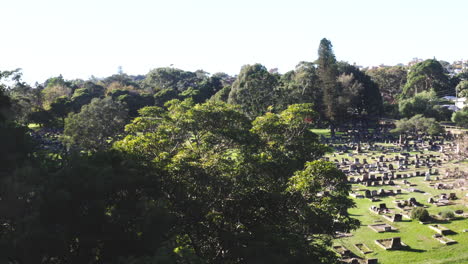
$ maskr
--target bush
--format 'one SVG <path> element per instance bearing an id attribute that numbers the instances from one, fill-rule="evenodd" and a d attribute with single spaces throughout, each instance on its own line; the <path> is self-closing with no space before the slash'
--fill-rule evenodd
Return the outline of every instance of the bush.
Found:
<path id="1" fill-rule="evenodd" d="M 429 220 L 429 214 L 427 210 L 421 207 L 415 207 L 411 212 L 411 218 L 414 219 L 421 221 L 425 221 Z"/>
<path id="2" fill-rule="evenodd" d="M 448 209 L 446 210 L 445 210 L 439 213 L 439 215 L 443 218 L 447 219 L 451 219 L 455 218 L 455 214 L 454 211 Z"/>

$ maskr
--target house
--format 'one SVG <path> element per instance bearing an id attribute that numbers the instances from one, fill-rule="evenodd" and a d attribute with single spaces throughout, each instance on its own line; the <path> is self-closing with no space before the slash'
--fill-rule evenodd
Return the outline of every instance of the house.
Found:
<path id="1" fill-rule="evenodd" d="M 466 97 L 462 97 L 464 98 L 456 98 L 454 102 L 455 102 L 455 106 L 459 108 L 459 109 L 463 109 L 466 106 L 468 106 L 467 104 L 468 102 L 466 101 Z"/>

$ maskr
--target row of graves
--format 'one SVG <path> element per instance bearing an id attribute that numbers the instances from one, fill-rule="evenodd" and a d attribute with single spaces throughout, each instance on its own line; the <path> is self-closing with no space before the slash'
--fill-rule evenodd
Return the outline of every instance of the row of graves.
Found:
<path id="1" fill-rule="evenodd" d="M 432 175 L 439 175 L 439 169 L 434 167 L 438 167 L 442 165 L 442 160 L 433 155 L 424 156 L 416 154 L 415 156 L 412 156 L 408 153 L 400 153 L 400 155 L 396 155 L 392 158 L 387 158 L 382 155 L 378 157 L 370 156 L 371 161 L 369 162 L 365 157 L 361 160 L 355 157 L 353 162 L 346 158 L 341 158 L 341 161 L 334 159 L 334 162 L 340 170 L 342 170 L 348 177 L 348 181 L 351 183 L 359 183 L 367 186 L 390 185 L 394 185 L 393 180 L 419 176 L 425 176 L 427 180 L 430 180 Z M 330 158 L 326 157 L 325 160 L 330 161 Z M 347 155 L 353 156 L 351 153 Z M 409 171 L 413 169 L 413 173 Z"/>

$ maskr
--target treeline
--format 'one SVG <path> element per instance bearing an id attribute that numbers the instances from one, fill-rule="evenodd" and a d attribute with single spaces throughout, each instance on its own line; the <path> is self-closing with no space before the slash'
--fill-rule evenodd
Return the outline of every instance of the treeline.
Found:
<path id="1" fill-rule="evenodd" d="M 55 77 L 33 87 L 21 82 L 20 72 L 6 72 L 16 83 L 6 91 L 12 100 L 17 120 L 25 124 L 34 123 L 44 126 L 63 128 L 65 118 L 71 113 L 77 113 L 94 98 L 112 97 L 113 101 L 121 102 L 126 105 L 129 118 L 135 118 L 139 108 L 153 105 L 163 107 L 165 103 L 173 99 L 183 100 L 190 98 L 197 104 L 208 100 L 221 101 L 241 106 L 242 111 L 252 119 L 269 111 L 277 113 L 293 103 L 314 103 L 314 109 L 319 115 L 314 122 L 318 127 L 334 127 L 338 124 L 357 124 L 369 126 L 381 116 L 399 119 L 404 117 L 409 118 L 417 114 L 443 121 L 451 120 L 452 111 L 442 105 L 451 103 L 441 98 L 449 95 L 463 97 L 468 94 L 468 74 L 463 72 L 455 76 L 449 74 L 439 61 L 432 59 L 418 63 L 411 67 L 398 66 L 373 68 L 362 70 L 345 62 L 336 61 L 330 41 L 323 39 L 320 43 L 317 60 L 313 62 L 300 62 L 294 70 L 280 74 L 259 64 L 243 66 L 238 76 L 230 76 L 223 73 L 209 74 L 203 71 L 191 72 L 173 68 L 157 68 L 145 75 L 137 76 L 130 76 L 122 72 L 104 79 L 76 80 L 64 80 L 62 76 Z"/>

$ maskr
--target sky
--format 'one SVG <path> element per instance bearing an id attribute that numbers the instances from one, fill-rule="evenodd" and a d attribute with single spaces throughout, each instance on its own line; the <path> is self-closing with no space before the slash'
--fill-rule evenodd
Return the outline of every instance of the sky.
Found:
<path id="1" fill-rule="evenodd" d="M 269 68 L 278 68 L 281 73 L 291 70 L 301 61 L 314 61 L 317 57 L 317 49 L 321 38 L 328 38 L 332 43 L 337 59 L 364 66 L 405 64 L 416 57 L 424 59 L 433 58 L 450 62 L 467 58 L 468 36 L 465 31 L 468 25 L 466 17 L 468 1 L 460 0 L 284 0 L 49 0 L 3 0 L 0 6 L 0 71 L 21 68 L 25 82 L 33 84 L 61 74 L 67 79 L 98 77 L 104 77 L 117 73 L 119 65 L 127 75 L 147 74 L 149 70 L 159 67 L 173 67 L 191 71 L 202 69 L 210 73 L 223 72 L 236 75 L 244 64 L 260 63 Z"/>

